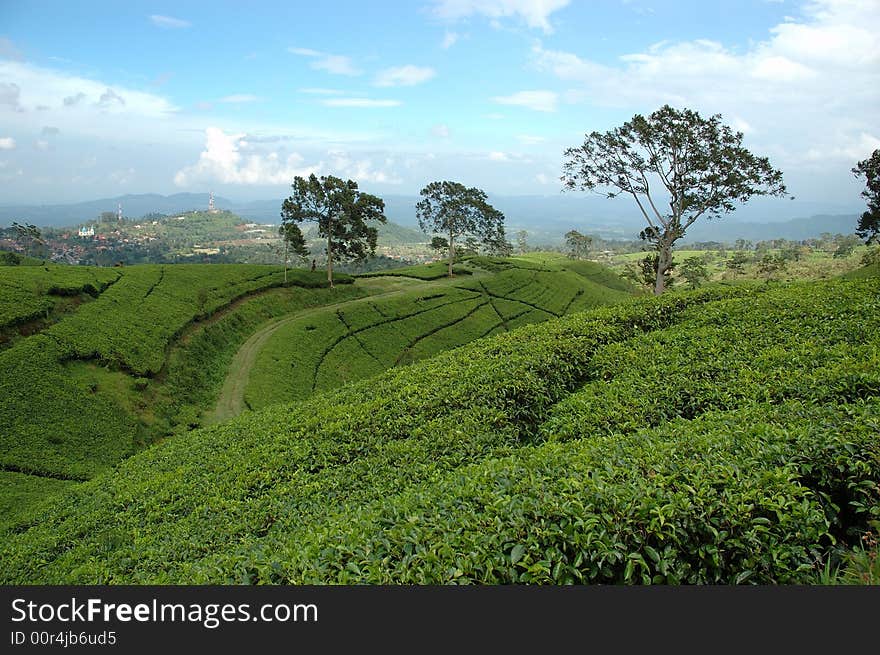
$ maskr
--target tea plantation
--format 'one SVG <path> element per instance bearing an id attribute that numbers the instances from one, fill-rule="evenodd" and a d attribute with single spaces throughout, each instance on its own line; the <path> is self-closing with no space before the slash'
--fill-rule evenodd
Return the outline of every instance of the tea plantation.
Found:
<path id="1" fill-rule="evenodd" d="M 5 341 L 0 344 L 0 503 L 0 523 L 13 511 L 21 515 L 31 503 L 65 486 L 62 482 L 86 480 L 148 444 L 171 433 L 175 425 L 187 421 L 187 412 L 205 388 L 197 369 L 216 366 L 217 347 L 208 347 L 209 357 L 195 358 L 198 346 L 224 322 L 222 309 L 237 306 L 236 301 L 254 293 L 263 294 L 283 283 L 282 273 L 277 267 L 226 265 L 174 265 L 104 269 L 66 266 L 5 267 L 0 275 L 0 305 Z M 268 316 L 348 297 L 343 286 L 337 294 L 321 298 L 322 275 L 303 271 L 288 273 L 293 286 L 278 291 Z M 258 311 L 240 327 L 245 331 L 268 315 Z"/>
<path id="2" fill-rule="evenodd" d="M 447 279 L 443 285 L 425 286 L 405 294 L 386 297 L 290 322 L 273 334 L 259 355 L 245 393 L 245 402 L 253 409 L 263 408 L 278 402 L 303 399 L 318 391 L 336 388 L 343 384 L 374 375 L 389 368 L 408 364 L 483 337 L 509 331 L 526 324 L 540 322 L 590 308 L 623 301 L 630 297 L 630 286 L 599 265 L 582 262 L 570 269 L 567 260 L 544 266 L 520 259 L 471 258 L 465 266 L 472 276 Z M 411 273 L 413 269 L 395 269 Z"/>
<path id="3" fill-rule="evenodd" d="M 395 352 L 369 348 L 431 336 L 422 321 L 435 314 L 462 326 L 469 315 L 494 335 L 295 403 L 275 405 L 211 427 L 185 432 L 132 456 L 87 482 L 70 485 L 39 509 L 11 523 L 0 545 L 0 580 L 5 583 L 809 583 L 837 564 L 880 519 L 880 279 L 709 288 L 590 309 L 588 291 L 544 292 L 539 286 L 542 269 L 501 266 L 494 276 L 477 274 L 421 296 L 419 314 L 401 296 L 358 301 L 357 310 L 324 326 L 337 326 L 320 351 L 334 357 L 333 338 L 343 345 L 336 367 L 361 352 L 386 368 Z M 506 331 L 516 311 L 541 312 L 550 319 Z M 401 327 L 369 341 L 365 336 L 386 324 Z"/>

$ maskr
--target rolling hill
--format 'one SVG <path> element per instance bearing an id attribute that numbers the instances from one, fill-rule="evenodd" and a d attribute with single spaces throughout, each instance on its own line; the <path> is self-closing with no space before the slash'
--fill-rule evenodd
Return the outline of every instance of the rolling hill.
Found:
<path id="1" fill-rule="evenodd" d="M 401 365 L 523 323 L 542 321 L 572 309 L 627 299 L 628 292 L 600 285 L 559 265 L 540 271 L 511 263 L 500 273 L 474 267 L 473 277 L 428 283 L 399 277 L 360 278 L 338 275 L 339 287 L 328 290 L 322 272 L 290 271 L 286 288 L 278 266 L 238 265 L 144 265 L 116 268 L 53 266 L 7 267 L 0 281 L 0 438 L 0 515 L 15 523 L 50 492 L 92 478 L 149 445 L 205 424 L 229 374 L 243 376 L 243 371 L 228 371 L 236 352 L 259 327 L 284 318 L 275 335 L 261 346 L 252 381 L 248 368 L 239 400 L 257 406 L 309 395 Z M 290 376 L 290 359 L 313 366 L 314 376 L 303 366 Z M 510 286 L 518 271 L 523 271 L 522 283 Z M 490 297 L 491 289 L 512 298 Z M 398 340 L 387 339 L 389 329 Z"/>
<path id="2" fill-rule="evenodd" d="M 631 301 L 518 328 L 299 402 L 271 406 L 219 425 L 188 432 L 133 456 L 89 482 L 69 488 L 4 537 L 0 552 L 3 583 L 672 583 L 801 583 L 815 581 L 825 566 L 834 566 L 878 517 L 880 383 L 877 339 L 880 279 L 869 279 L 786 285 L 722 286 Z"/>

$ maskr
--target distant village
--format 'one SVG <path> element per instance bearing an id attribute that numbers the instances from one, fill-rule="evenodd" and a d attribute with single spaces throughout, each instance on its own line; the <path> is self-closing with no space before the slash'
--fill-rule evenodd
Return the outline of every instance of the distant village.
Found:
<path id="1" fill-rule="evenodd" d="M 211 192 L 207 209 L 188 211 L 171 215 L 155 213 L 135 219 L 125 217 L 123 205 L 117 204 L 116 211 L 105 211 L 99 216 L 75 226 L 61 228 L 29 226 L 40 233 L 37 238 L 28 238 L 14 228 L 0 229 L 0 250 L 16 253 L 58 263 L 107 266 L 146 263 L 202 262 L 217 263 L 280 263 L 283 259 L 283 249 L 277 225 L 246 222 L 241 217 L 216 207 Z M 437 257 L 425 244 L 407 244 L 389 245 L 380 243 L 376 253 L 378 261 L 368 266 L 381 268 L 396 265 L 430 262 Z M 315 243 L 315 256 L 320 258 L 320 244 Z"/>

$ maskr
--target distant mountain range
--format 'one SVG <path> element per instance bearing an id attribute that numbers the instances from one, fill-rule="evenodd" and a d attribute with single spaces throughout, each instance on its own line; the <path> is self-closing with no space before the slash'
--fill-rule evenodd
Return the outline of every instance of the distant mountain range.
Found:
<path id="1" fill-rule="evenodd" d="M 533 245 L 561 243 L 566 232 L 572 229 L 610 239 L 634 239 L 644 226 L 643 220 L 631 203 L 618 200 L 609 201 L 597 195 L 561 194 L 550 196 L 489 196 L 490 203 L 505 214 L 508 237 L 513 240 L 517 231 L 526 230 Z M 733 241 L 739 238 L 755 241 L 774 238 L 805 239 L 819 236 L 822 232 L 851 233 L 855 228 L 858 213 L 840 213 L 839 207 L 817 203 L 787 201 L 774 203 L 758 200 L 717 221 L 701 221 L 693 226 L 685 241 Z M 129 195 L 69 204 L 0 206 L 0 227 L 14 221 L 34 223 L 39 226 L 72 226 L 97 218 L 102 212 L 115 211 L 120 203 L 126 218 L 138 218 L 150 213 L 171 214 L 208 207 L 209 193 L 179 193 L 167 196 L 156 194 Z M 215 195 L 215 205 L 252 221 L 264 223 L 279 223 L 281 199 L 238 202 Z M 418 196 L 383 196 L 388 220 L 405 228 L 418 229 L 415 208 Z M 397 238 L 416 238 L 412 232 Z"/>

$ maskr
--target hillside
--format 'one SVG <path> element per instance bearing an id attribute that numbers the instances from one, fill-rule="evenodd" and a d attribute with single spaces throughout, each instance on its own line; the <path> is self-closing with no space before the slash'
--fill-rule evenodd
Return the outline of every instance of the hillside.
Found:
<path id="1" fill-rule="evenodd" d="M 559 268 L 524 289 L 537 299 L 547 294 L 548 312 L 525 306 L 501 320 L 489 309 L 500 305 L 475 289 L 457 289 L 458 279 L 427 284 L 416 279 L 337 276 L 338 287 L 329 291 L 322 271 L 290 270 L 286 288 L 278 266 L 184 264 L 106 268 L 57 266 L 9 266 L 0 280 L 0 423 L 0 521 L 27 515 L 29 506 L 68 483 L 89 479 L 154 442 L 235 414 L 246 408 L 310 395 L 433 354 L 516 324 L 545 320 L 554 315 L 552 298 L 570 298 L 572 307 L 617 301 L 628 294 L 593 284 Z M 384 312 L 385 328 L 402 327 L 406 321 L 424 331 L 412 335 L 416 342 L 386 340 L 371 312 Z M 251 336 L 270 324 L 271 330 L 245 366 L 230 370 L 238 350 Z M 290 360 L 313 362 L 314 376 L 304 367 L 289 375 Z M 451 300 L 479 299 L 442 308 L 436 299 L 449 292 Z M 475 275 L 491 287 L 496 274 L 475 269 Z M 237 376 L 236 390 L 226 397 L 225 384 Z M 287 357 L 280 368 L 274 364 L 279 357 Z M 471 305 L 484 311 L 470 316 Z M 350 331 L 341 321 L 357 323 Z M 365 359 L 364 345 L 375 357 Z M 226 403 L 225 409 L 217 411 L 215 403 Z M 325 353 L 327 338 L 335 343 Z"/>
<path id="2" fill-rule="evenodd" d="M 319 273 L 290 271 L 290 286 L 281 290 L 283 275 L 277 267 L 226 265 L 178 265 L 111 268 L 56 266 L 7 266 L 0 280 L 0 460 L 0 523 L 8 511 L 25 512 L 29 505 L 66 482 L 88 479 L 151 443 L 198 422 L 198 406 L 216 382 L 212 359 L 239 339 L 234 327 L 243 330 L 274 315 L 352 295 L 342 286 L 332 295 L 318 288 L 326 284 Z M 237 323 L 230 324 L 226 316 L 233 307 Z M 254 295 L 256 304 L 243 301 Z M 342 275 L 339 282 L 353 282 Z"/>
<path id="3" fill-rule="evenodd" d="M 801 284 L 720 287 L 639 300 L 521 327 L 298 403 L 278 405 L 166 441 L 124 461 L 113 471 L 71 488 L 3 538 L 0 577 L 4 583 L 720 583 L 798 583 L 815 581 L 826 565 L 833 567 L 880 513 L 877 482 L 880 477 L 880 365 L 878 345 L 880 279 Z"/>
<path id="4" fill-rule="evenodd" d="M 621 279 L 594 263 L 588 271 L 584 263 L 575 267 L 562 257 L 540 265 L 519 258 L 505 259 L 474 258 L 456 268 L 463 274 L 451 279 L 435 275 L 438 264 L 387 271 L 383 278 L 409 275 L 434 282 L 419 284 L 415 289 L 317 313 L 287 322 L 266 341 L 257 357 L 243 397 L 248 408 L 256 409 L 284 401 L 304 399 L 314 393 L 368 377 L 392 367 L 405 365 L 490 335 L 511 331 L 522 325 L 539 322 L 597 306 L 625 301 L 631 290 Z M 600 270 L 610 274 L 599 283 L 588 276 Z M 445 264 L 439 264 L 440 274 L 445 276 Z"/>

